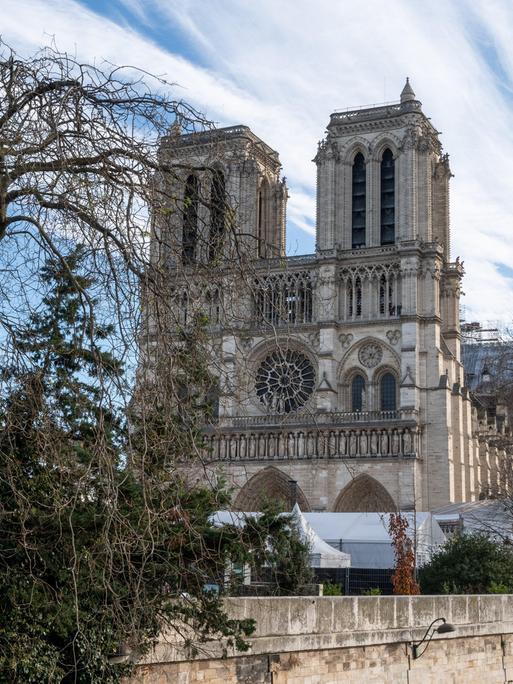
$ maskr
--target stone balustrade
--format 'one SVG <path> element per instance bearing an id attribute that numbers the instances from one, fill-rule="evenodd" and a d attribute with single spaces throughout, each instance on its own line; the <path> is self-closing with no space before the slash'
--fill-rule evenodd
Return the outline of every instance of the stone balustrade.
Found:
<path id="1" fill-rule="evenodd" d="M 267 461 L 311 459 L 316 458 L 336 459 L 357 458 L 414 458 L 420 455 L 419 427 L 414 426 L 395 426 L 351 428 L 320 426 L 315 426 L 309 429 L 278 428 L 274 430 L 261 431 L 248 429 L 225 429 L 221 428 L 207 431 L 205 437 L 206 455 L 207 459 L 219 461 Z"/>
<path id="2" fill-rule="evenodd" d="M 393 421 L 407 420 L 416 421 L 419 412 L 414 409 L 400 409 L 402 410 L 384 411 L 331 412 L 294 412 L 287 414 L 277 414 L 257 415 L 224 417 L 220 419 L 220 424 L 224 427 L 246 428 L 259 426 L 264 427 L 289 425 L 312 426 L 328 425 L 333 426 L 351 426 L 355 424 L 388 422 Z"/>

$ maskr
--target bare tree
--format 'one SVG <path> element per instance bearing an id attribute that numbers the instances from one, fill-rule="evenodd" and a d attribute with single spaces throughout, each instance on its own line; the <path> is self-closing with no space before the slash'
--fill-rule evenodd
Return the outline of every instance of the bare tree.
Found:
<path id="1" fill-rule="evenodd" d="M 145 652 L 162 628 L 173 627 L 192 643 L 220 633 L 242 648 L 251 624 L 227 619 L 218 598 L 204 591 L 205 583 L 221 580 L 226 562 L 236 549 L 238 558 L 244 559 L 244 533 L 234 527 L 220 530 L 210 522 L 212 512 L 229 504 L 229 493 L 202 470 L 203 426 L 213 414 L 212 388 L 216 386 L 214 343 L 207 333 L 208 315 L 195 304 L 186 323 L 178 316 L 173 282 L 185 282 L 193 294 L 197 276 L 222 278 L 227 269 L 243 271 L 244 252 L 229 213 L 215 194 L 197 197 L 227 228 L 209 240 L 207 265 L 189 263 L 160 226 L 177 215 L 185 224 L 192 203 L 186 185 L 190 165 L 161 156 L 162 143 L 187 133 L 213 129 L 211 123 L 185 103 L 167 97 L 171 85 L 131 67 L 93 66 L 50 48 L 24 59 L 3 44 L 0 59 L 0 333 L 2 341 L 0 452 L 0 525 L 6 533 L 0 547 L 0 590 L 6 629 L 0 636 L 0 673 L 13 681 L 117 681 L 123 671 L 108 663 L 105 655 L 126 644 L 136 652 Z M 220 276 L 217 255 L 223 239 L 228 246 Z"/>

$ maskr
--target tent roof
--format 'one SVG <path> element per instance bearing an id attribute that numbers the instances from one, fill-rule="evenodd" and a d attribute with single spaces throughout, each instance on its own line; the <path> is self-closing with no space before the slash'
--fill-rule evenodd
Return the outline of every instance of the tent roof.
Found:
<path id="1" fill-rule="evenodd" d="M 349 567 L 351 564 L 351 558 L 350 554 L 335 549 L 327 543 L 320 537 L 307 520 L 296 503 L 291 515 L 295 518 L 302 538 L 308 542 L 313 565 L 326 568 L 336 568 Z M 221 526 L 227 524 L 231 524 L 239 526 L 243 526 L 245 517 L 250 516 L 258 517 L 261 513 L 253 512 L 246 513 L 229 511 L 219 511 L 214 514 L 213 519 L 214 524 Z"/>
<path id="2" fill-rule="evenodd" d="M 323 512 L 319 513 L 304 513 L 305 518 L 312 526 L 320 537 L 325 540 L 333 540 L 342 539 L 346 541 L 355 540 L 389 542 L 388 526 L 390 513 L 356 513 L 346 512 L 340 513 Z M 427 512 L 418 512 L 416 516 L 417 531 L 421 530 L 431 520 L 431 514 Z M 408 521 L 412 530 L 415 517 L 413 513 L 403 513 Z"/>
<path id="3" fill-rule="evenodd" d="M 320 567 L 333 568 L 349 567 L 351 563 L 351 555 L 335 549 L 322 539 L 313 528 L 301 511 L 297 502 L 292 510 L 292 514 L 296 520 L 301 534 L 304 539 L 308 541 L 310 548 L 310 556 L 316 555 L 320 556 Z"/>

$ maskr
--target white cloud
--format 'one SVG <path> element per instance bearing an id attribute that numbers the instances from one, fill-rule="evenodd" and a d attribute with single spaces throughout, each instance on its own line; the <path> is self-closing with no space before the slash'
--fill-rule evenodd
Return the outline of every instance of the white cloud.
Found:
<path id="1" fill-rule="evenodd" d="M 113 23 L 70 0 L 3 0 L 3 37 L 28 48 L 40 44 L 52 34 L 61 48 L 79 50 L 84 59 L 105 58 L 118 63 L 132 63 L 164 75 L 181 86 L 179 93 L 222 124 L 245 123 L 280 153 L 290 191 L 289 211 L 289 245 L 298 251 L 313 250 L 314 204 L 315 168 L 311 161 L 331 112 L 344 107 L 397 99 L 407 73 L 428 115 L 440 130 L 455 174 L 452 184 L 452 220 L 453 252 L 466 260 L 465 298 L 470 317 L 485 319 L 513 317 L 513 282 L 498 271 L 498 264 L 513 264 L 513 194 L 510 189 L 513 178 L 512 76 L 513 72 L 513 4 L 491 0 L 425 3 L 418 0 L 369 1 L 361 3 L 297 0 L 246 2 L 240 0 L 206 3 L 195 0 L 120 0 L 134 12 L 134 30 Z M 160 33 L 169 29 L 169 44 L 164 48 L 136 33 L 137 17 L 148 26 L 158 21 Z M 173 37 L 178 36 L 207 69 L 173 53 Z"/>

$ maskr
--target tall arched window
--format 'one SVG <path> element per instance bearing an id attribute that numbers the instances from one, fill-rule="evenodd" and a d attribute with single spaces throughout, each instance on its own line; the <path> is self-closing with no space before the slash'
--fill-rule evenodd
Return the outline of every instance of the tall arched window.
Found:
<path id="1" fill-rule="evenodd" d="M 352 248 L 365 247 L 366 204 L 366 169 L 365 160 L 362 153 L 358 153 L 354 160 L 352 171 Z"/>
<path id="2" fill-rule="evenodd" d="M 215 170 L 213 176 L 211 184 L 210 203 L 210 232 L 209 255 L 210 260 L 214 259 L 217 255 L 222 245 L 225 226 L 226 205 L 225 184 L 224 174 L 220 170 Z"/>
<path id="3" fill-rule="evenodd" d="M 356 375 L 353 379 L 351 385 L 351 406 L 353 412 L 360 412 L 364 409 L 365 399 L 365 379 L 360 375 Z"/>
<path id="4" fill-rule="evenodd" d="M 355 317 L 362 317 L 362 288 L 361 279 L 358 277 L 355 282 Z"/>
<path id="5" fill-rule="evenodd" d="M 395 162 L 391 150 L 387 148 L 383 154 L 381 164 L 381 245 L 395 243 Z"/>
<path id="6" fill-rule="evenodd" d="M 264 178 L 258 192 L 258 207 L 257 226 L 258 248 L 258 256 L 265 258 L 267 255 L 267 245 L 268 241 L 267 226 L 267 214 L 269 190 L 267 181 Z"/>
<path id="7" fill-rule="evenodd" d="M 381 315 L 384 315 L 386 310 L 386 279 L 384 275 L 382 275 L 379 282 L 379 311 Z"/>
<path id="8" fill-rule="evenodd" d="M 182 255 L 182 260 L 184 264 L 194 263 L 196 256 L 197 236 L 199 187 L 198 180 L 196 176 L 192 174 L 186 180 L 184 195 L 183 220 Z"/>
<path id="9" fill-rule="evenodd" d="M 395 411 L 397 407 L 396 386 L 396 379 L 392 373 L 387 373 L 382 376 L 380 384 L 380 402 L 382 411 Z"/>

